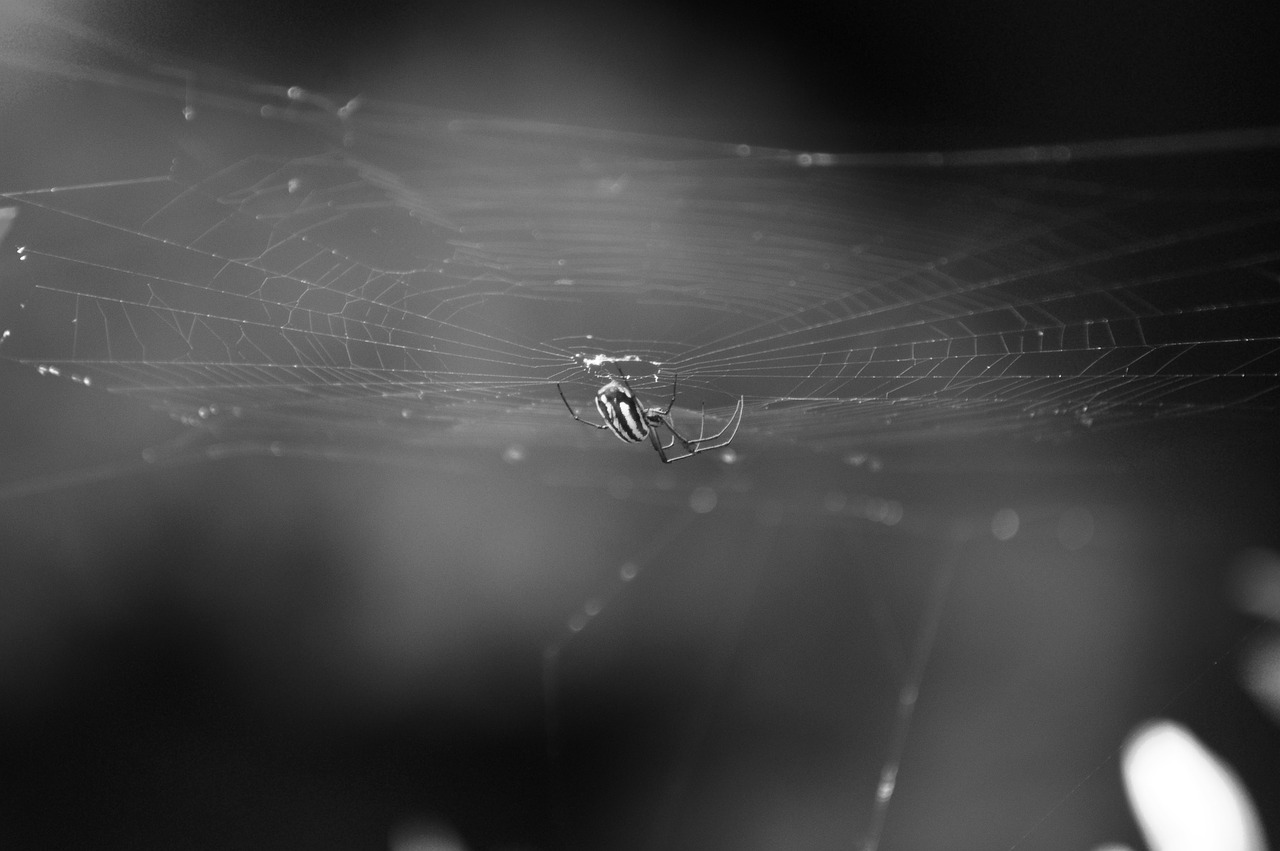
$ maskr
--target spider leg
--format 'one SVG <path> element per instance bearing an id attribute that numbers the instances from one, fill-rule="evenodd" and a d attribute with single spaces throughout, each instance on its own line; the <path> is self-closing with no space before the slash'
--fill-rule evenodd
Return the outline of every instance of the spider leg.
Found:
<path id="1" fill-rule="evenodd" d="M 649 436 L 652 446 L 658 452 L 660 459 L 664 463 L 671 463 L 673 459 L 669 459 L 666 454 L 666 449 L 669 449 L 674 444 L 674 440 L 665 446 L 661 442 L 657 435 L 657 431 L 655 427 L 650 427 L 649 432 Z"/>
<path id="2" fill-rule="evenodd" d="M 741 396 L 724 427 L 714 434 L 706 435 L 704 431 L 700 431 L 699 438 L 690 442 L 700 446 L 702 450 L 715 448 L 726 445 L 732 441 L 741 423 L 744 410 L 744 400 Z M 722 441 L 719 440 L 732 428 L 732 433 Z M 711 446 L 704 446 L 704 444 L 716 441 L 721 441 Z M 704 412 L 704 426 L 705 424 L 705 410 Z"/>
<path id="3" fill-rule="evenodd" d="M 679 434 L 672 426 L 669 418 L 664 423 L 673 436 L 673 443 L 678 440 L 685 449 L 687 454 L 669 459 L 672 461 L 681 460 L 703 452 L 724 447 L 730 444 L 736 435 L 744 413 L 744 400 L 741 396 L 725 425 L 713 435 L 705 435 L 705 408 L 703 412 L 703 421 L 698 439 L 688 439 Z M 730 432 L 728 437 L 724 437 L 726 432 Z"/>
<path id="4" fill-rule="evenodd" d="M 699 440 L 692 440 L 683 436 L 675 427 L 673 419 L 669 416 L 663 417 L 663 423 L 672 436 L 671 446 L 678 441 L 688 454 L 697 454 Z M 703 420 L 705 423 L 705 407 L 703 410 Z"/>
<path id="5" fill-rule="evenodd" d="M 569 403 L 564 395 L 559 383 L 557 383 L 557 389 L 562 400 L 574 419 L 578 422 L 600 430 L 604 430 L 608 429 L 608 425 L 602 425 L 589 422 L 582 419 L 579 416 Z"/>
<path id="6" fill-rule="evenodd" d="M 678 380 L 678 374 L 673 374 L 673 388 L 672 395 L 665 409 L 662 409 L 656 412 L 665 417 L 669 414 L 673 406 L 677 396 Z"/>

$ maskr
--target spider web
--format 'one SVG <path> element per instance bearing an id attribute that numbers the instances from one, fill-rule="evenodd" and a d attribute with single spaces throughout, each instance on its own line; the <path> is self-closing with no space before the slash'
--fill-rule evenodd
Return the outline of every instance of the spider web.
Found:
<path id="1" fill-rule="evenodd" d="M 434 114 L 391 105 L 339 101 L 292 88 L 238 90 L 229 80 L 210 91 L 160 78 L 63 81 L 41 106 L 91 119 L 102 146 L 136 144 L 154 167 L 123 178 L 6 191 L 18 214 L 11 239 L 22 259 L 22 313 L 7 312 L 5 355 L 130 396 L 227 436 L 260 426 L 368 438 L 371 432 L 420 445 L 600 445 L 566 424 L 554 401 L 554 382 L 580 383 L 579 398 L 604 380 L 612 361 L 632 361 L 656 397 L 677 373 L 684 389 L 677 407 L 723 420 L 738 395 L 747 399 L 740 447 L 842 452 L 970 434 L 1044 435 L 1225 409 L 1242 416 L 1269 415 L 1277 405 L 1276 193 L 1255 180 L 1259 154 L 1220 148 L 1275 144 L 1274 133 L 1166 140 L 1165 150 L 1192 149 L 1176 159 L 1096 160 L 1133 153 L 1130 145 L 910 157 L 813 155 Z M 130 137 L 134 126 L 167 134 L 173 148 Z"/>
<path id="2" fill-rule="evenodd" d="M 837 844 L 894 842 L 888 807 L 908 745 L 938 746 L 910 725 L 954 574 L 982 536 L 972 517 L 850 479 L 934 445 L 1035 441 L 1190 417 L 1270 422 L 1280 404 L 1280 191 L 1266 180 L 1280 132 L 1267 130 L 984 151 L 861 155 L 793 151 L 476 117 L 261 84 L 218 71 L 129 62 L 91 41 L 74 64 L 11 52 L 2 57 L 23 95 L 29 140 L 56 123 L 59 151 L 45 160 L 31 152 L 5 175 L 5 283 L 0 295 L 0 355 L 43 373 L 141 402 L 183 425 L 178 455 L 301 453 L 435 459 L 479 455 L 536 465 L 543 486 L 617 500 L 623 520 L 640 506 L 680 517 L 669 529 L 652 522 L 540 605 L 573 616 L 544 644 L 548 761 L 560 778 L 551 809 L 590 808 L 596 744 L 580 704 L 628 692 L 607 669 L 635 670 L 627 647 L 670 653 L 669 629 L 706 650 L 689 678 L 701 684 L 688 703 L 665 691 L 648 706 L 662 716 L 663 769 L 643 768 L 634 811 L 613 803 L 611 828 L 638 819 L 645 847 L 707 847 L 733 834 L 743 848 L 764 829 L 725 802 L 724 751 L 753 734 L 753 706 L 837 732 L 863 756 L 854 768 L 821 760 L 769 829 Z M 742 396 L 745 415 L 732 447 L 682 479 L 639 471 L 642 459 L 569 420 L 555 385 L 586 415 L 593 390 L 621 367 L 642 397 L 661 404 L 678 375 L 677 422 L 719 428 Z M 868 685 L 800 683 L 832 670 L 787 671 L 789 641 L 815 640 L 796 624 L 849 620 L 820 602 L 865 598 L 837 649 L 805 647 Z M 1090 538 L 1094 516 L 1057 503 L 1024 510 L 1024 537 L 1072 553 Z M 1028 835 L 1071 789 L 1048 781 L 1010 806 L 1021 815 L 993 841 L 1039 847 Z M 811 549 L 814 526 L 865 561 L 854 578 Z M 559 814 L 574 840 L 628 844 L 573 812 Z M 786 608 L 790 585 L 768 566 L 806 561 L 802 607 Z M 1106 747 L 1065 768 L 1073 782 L 1095 769 Z M 928 784 L 902 807 L 932 816 Z M 850 732 L 847 720 L 865 696 L 867 720 Z M 807 686 L 808 704 L 784 693 L 786 682 Z M 769 784 L 745 767 L 753 795 Z M 902 844 L 926 831 L 899 825 Z M 698 568 L 682 580 L 668 565 Z"/>

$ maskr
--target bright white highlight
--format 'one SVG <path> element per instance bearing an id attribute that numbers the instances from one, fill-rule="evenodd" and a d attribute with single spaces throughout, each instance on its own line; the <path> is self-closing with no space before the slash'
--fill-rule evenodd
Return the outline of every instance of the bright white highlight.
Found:
<path id="1" fill-rule="evenodd" d="M 613 355 L 605 353 L 599 353 L 591 356 L 577 355 L 584 367 L 606 369 L 612 364 L 628 362 L 640 362 L 641 358 L 633 354 L 623 355 Z M 656 368 L 662 365 L 655 361 L 652 365 Z"/>
<path id="2" fill-rule="evenodd" d="M 1123 776 L 1129 801 L 1151 851 L 1265 851 L 1266 846 L 1256 812 L 1242 784 L 1232 771 L 1185 729 L 1171 721 L 1155 721 L 1138 728 L 1125 744 L 1122 757 Z"/>

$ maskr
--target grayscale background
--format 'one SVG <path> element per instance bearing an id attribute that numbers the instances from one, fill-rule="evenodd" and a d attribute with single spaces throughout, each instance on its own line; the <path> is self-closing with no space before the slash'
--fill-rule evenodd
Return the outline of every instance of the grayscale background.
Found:
<path id="1" fill-rule="evenodd" d="M 1149 717 L 1174 717 L 1234 766 L 1260 803 L 1277 800 L 1280 734 L 1241 676 L 1269 627 L 1240 609 L 1239 576 L 1277 568 L 1280 249 L 1275 12 L 1202 3 L 946 4 L 374 4 L 85 2 L 0 4 L 0 11 L 0 474 L 0 845 L 7 848 L 678 849 L 686 848 L 1081 849 L 1140 841 L 1122 792 L 1116 754 L 1129 731 Z M 555 383 L 586 419 L 610 369 L 583 360 L 601 354 L 623 360 L 642 400 L 663 406 L 679 373 L 678 425 L 718 429 L 739 396 L 745 412 L 732 449 L 662 466 L 652 451 L 572 423 Z M 898 766 L 889 808 L 877 810 L 877 782 Z M 908 727 L 896 711 L 904 684 L 919 695 Z"/>

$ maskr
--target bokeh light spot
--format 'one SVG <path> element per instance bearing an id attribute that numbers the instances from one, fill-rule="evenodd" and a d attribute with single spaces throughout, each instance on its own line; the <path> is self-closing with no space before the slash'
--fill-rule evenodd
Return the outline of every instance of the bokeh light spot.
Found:
<path id="1" fill-rule="evenodd" d="M 695 513 L 704 514 L 711 512 L 716 506 L 718 499 L 717 492 L 713 488 L 705 486 L 700 486 L 694 490 L 690 496 L 689 504 L 691 508 Z"/>
<path id="2" fill-rule="evenodd" d="M 994 515 L 991 524 L 992 535 L 998 540 L 1005 541 L 1012 539 L 1017 533 L 1019 529 L 1020 520 L 1016 511 L 1009 508 L 999 509 Z"/>
<path id="3" fill-rule="evenodd" d="M 1125 744 L 1122 755 L 1122 766 L 1125 788 L 1136 818 L 1150 848 L 1160 851 L 1265 851 L 1258 818 L 1247 793 L 1236 775 L 1186 729 L 1170 721 L 1162 720 L 1147 723 L 1136 730 Z"/>

